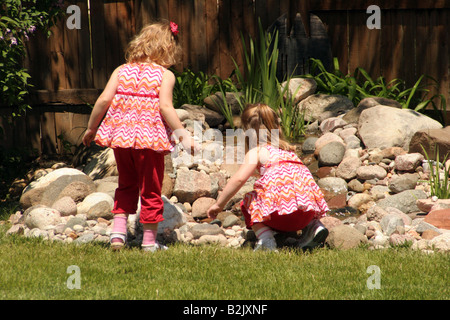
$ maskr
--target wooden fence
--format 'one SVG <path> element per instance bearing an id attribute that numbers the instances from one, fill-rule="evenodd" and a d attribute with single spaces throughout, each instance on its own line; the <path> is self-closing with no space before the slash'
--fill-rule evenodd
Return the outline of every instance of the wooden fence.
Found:
<path id="1" fill-rule="evenodd" d="M 297 12 L 301 15 L 307 37 L 310 33 L 309 16 L 313 14 L 323 22 L 330 42 L 332 55 L 338 58 L 342 73 L 353 72 L 356 67 L 362 67 L 374 78 L 383 75 L 389 80 L 395 78 L 403 79 L 410 86 L 423 74 L 428 74 L 439 82 L 438 92 L 450 97 L 449 63 L 450 57 L 450 0 L 395 0 L 391 1 L 373 0 L 350 1 L 340 0 L 84 0 L 68 0 L 66 5 L 75 4 L 81 9 L 81 29 L 68 29 L 65 17 L 52 30 L 53 35 L 48 39 L 39 34 L 29 42 L 25 64 L 29 68 L 35 88 L 32 98 L 33 110 L 12 125 L 0 117 L 0 125 L 3 129 L 3 146 L 23 145 L 34 148 L 44 153 L 61 153 L 63 149 L 61 134 L 67 142 L 78 145 L 91 109 L 86 105 L 93 104 L 105 85 L 112 71 L 124 61 L 124 51 L 129 40 L 145 24 L 155 19 L 162 18 L 177 22 L 180 27 L 180 39 L 183 50 L 183 59 L 175 68 L 179 70 L 187 68 L 227 78 L 234 68 L 232 57 L 242 66 L 243 61 L 241 41 L 241 34 L 256 38 L 258 18 L 266 29 L 282 14 L 287 13 L 287 25 L 289 30 Z M 369 29 L 365 24 L 370 15 L 365 10 L 371 5 L 378 5 L 381 9 L 381 29 Z M 3 108 L 0 113 L 6 115 L 11 111 Z"/>

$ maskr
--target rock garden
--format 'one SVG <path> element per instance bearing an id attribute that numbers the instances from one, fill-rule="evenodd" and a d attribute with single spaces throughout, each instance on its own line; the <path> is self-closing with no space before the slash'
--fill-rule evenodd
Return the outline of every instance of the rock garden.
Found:
<path id="1" fill-rule="evenodd" d="M 450 128 L 422 114 L 401 107 L 394 101 L 382 98 L 366 98 L 356 106 L 344 96 L 316 94 L 310 81 L 299 79 L 301 86 L 308 88 L 299 99 L 298 107 L 303 111 L 308 122 L 307 135 L 297 146 L 298 154 L 314 175 L 332 211 L 321 221 L 331 231 L 325 244 L 331 248 L 344 249 L 365 246 L 369 249 L 380 249 L 398 246 L 404 246 L 427 252 L 450 251 L 450 199 L 441 199 L 433 194 L 431 184 L 438 168 L 442 179 L 448 177 L 449 162 L 444 157 L 450 149 Z M 166 157 L 165 176 L 163 188 L 164 212 L 165 221 L 159 224 L 158 240 L 167 244 L 181 242 L 196 245 L 212 244 L 232 248 L 251 246 L 255 240 L 253 232 L 246 229 L 239 208 L 239 203 L 245 193 L 252 189 L 256 176 L 251 178 L 229 203 L 226 209 L 212 222 L 206 215 L 206 211 L 224 187 L 229 177 L 237 170 L 242 149 L 233 144 L 227 146 L 225 137 L 230 128 L 224 117 L 217 111 L 212 96 L 206 99 L 204 106 L 184 105 L 176 111 L 184 125 L 202 145 L 202 151 L 195 155 L 190 155 L 179 149 Z M 89 148 L 79 147 L 70 162 L 50 162 L 29 173 L 26 179 L 14 183 L 10 190 L 20 198 L 20 209 L 9 218 L 11 226 L 7 233 L 68 243 L 108 242 L 112 226 L 112 209 L 118 177 L 112 150 L 93 146 Z M 129 246 L 139 246 L 142 234 L 138 211 L 128 220 Z M 276 235 L 280 246 L 294 246 L 298 233 Z M 235 125 L 240 125 L 235 111 Z M 441 157 L 435 158 L 437 148 Z"/>

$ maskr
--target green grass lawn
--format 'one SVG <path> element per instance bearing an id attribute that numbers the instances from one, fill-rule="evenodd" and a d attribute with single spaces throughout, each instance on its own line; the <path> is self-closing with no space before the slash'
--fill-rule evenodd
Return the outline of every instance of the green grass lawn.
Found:
<path id="1" fill-rule="evenodd" d="M 210 246 L 197 247 L 180 244 L 171 246 L 170 250 L 153 254 L 145 253 L 136 248 L 113 252 L 106 245 L 96 244 L 79 245 L 55 243 L 16 236 L 5 236 L 6 226 L 0 226 L 0 299 L 50 299 L 67 300 L 89 299 L 202 300 L 241 300 L 368 299 L 449 299 L 449 277 L 450 255 L 440 253 L 426 254 L 405 248 L 373 251 L 363 248 L 343 251 L 327 249 L 320 249 L 307 253 L 285 249 L 277 253 L 255 252 L 248 248 L 233 249 Z M 367 285 L 374 275 L 366 269 L 373 265 L 380 267 L 379 289 L 369 289 Z M 75 266 L 79 272 L 79 282 L 75 282 L 76 273 L 69 266 Z M 79 283 L 79 288 L 69 289 Z"/>

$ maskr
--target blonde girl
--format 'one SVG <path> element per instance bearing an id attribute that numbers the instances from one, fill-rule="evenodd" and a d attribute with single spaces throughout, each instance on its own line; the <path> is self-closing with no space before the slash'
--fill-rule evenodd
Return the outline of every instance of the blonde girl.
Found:
<path id="1" fill-rule="evenodd" d="M 140 221 L 144 226 L 142 248 L 147 251 L 154 251 L 165 247 L 156 241 L 158 223 L 163 221 L 163 201 L 161 197 L 161 189 L 164 173 L 164 155 L 174 150 L 174 140 L 171 133 L 177 133 L 177 137 L 187 149 L 197 148 L 196 143 L 184 129 L 173 107 L 172 99 L 175 77 L 167 68 L 177 63 L 180 56 L 180 48 L 178 42 L 178 27 L 174 22 L 162 21 L 145 26 L 139 34 L 130 42 L 126 52 L 126 63 L 118 67 L 112 74 L 104 90 L 94 105 L 83 140 L 84 145 L 90 145 L 92 141 L 101 146 L 113 148 L 119 174 L 118 187 L 115 192 L 114 212 L 114 224 L 111 236 L 111 248 L 116 249 L 122 248 L 126 241 L 128 215 L 136 213 L 139 198 L 141 203 Z"/>
<path id="2" fill-rule="evenodd" d="M 230 179 L 214 205 L 209 208 L 208 214 L 212 219 L 221 211 L 227 203 L 257 169 L 261 176 L 254 184 L 254 190 L 246 194 L 241 204 L 241 209 L 244 216 L 247 228 L 252 228 L 258 239 L 255 250 L 262 249 L 275 250 L 277 246 L 274 236 L 274 231 L 288 232 L 302 230 L 302 235 L 297 244 L 298 247 L 311 248 L 322 245 L 328 235 L 328 230 L 321 224 L 319 219 L 329 210 L 321 191 L 315 182 L 309 170 L 301 161 L 295 153 L 295 149 L 283 139 L 276 113 L 268 106 L 264 104 L 250 104 L 244 110 L 241 117 L 244 130 L 252 130 L 254 134 L 254 147 L 247 152 L 244 162 L 239 169 Z"/>

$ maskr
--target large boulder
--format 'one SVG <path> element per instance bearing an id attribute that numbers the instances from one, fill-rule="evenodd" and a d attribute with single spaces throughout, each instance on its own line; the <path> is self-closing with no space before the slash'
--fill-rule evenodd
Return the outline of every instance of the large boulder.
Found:
<path id="1" fill-rule="evenodd" d="M 408 152 L 410 143 L 412 137 L 417 131 L 429 129 L 438 129 L 443 127 L 439 122 L 419 113 L 409 109 L 399 109 L 387 106 L 379 105 L 367 109 L 362 112 L 359 118 L 358 129 L 359 134 L 364 144 L 368 148 L 378 148 L 383 149 L 391 147 L 401 147 Z"/>
<path id="2" fill-rule="evenodd" d="M 24 190 L 20 200 L 21 207 L 25 209 L 39 204 L 51 207 L 55 201 L 65 196 L 69 196 L 76 202 L 80 202 L 89 194 L 96 190 L 96 186 L 91 178 L 79 170 L 70 168 L 61 168 L 51 172 L 37 180 L 30 183 Z"/>
<path id="3" fill-rule="evenodd" d="M 354 106 L 351 100 L 344 96 L 338 95 L 316 94 L 308 97 L 300 102 L 299 105 L 300 110 L 305 112 L 305 120 L 308 121 L 313 122 L 317 120 L 320 122 L 328 118 L 335 117 L 345 113 L 354 108 Z"/>
<path id="4" fill-rule="evenodd" d="M 409 148 L 409 152 L 415 153 L 415 152 L 423 154 L 424 156 L 428 156 L 429 159 L 436 160 L 436 151 L 439 150 L 439 161 L 443 161 L 446 155 L 450 156 L 450 126 L 446 126 L 448 127 L 437 129 L 430 129 L 417 131 L 412 137 L 410 143 Z M 422 150 L 425 149 L 425 152 Z"/>
<path id="5" fill-rule="evenodd" d="M 43 230 L 51 226 L 56 226 L 61 220 L 61 215 L 57 210 L 40 205 L 38 205 L 31 207 L 25 211 L 24 216 L 24 222 L 26 226 L 30 229 L 38 228 Z"/>
<path id="6" fill-rule="evenodd" d="M 189 170 L 186 168 L 182 168 L 177 171 L 177 176 L 175 182 L 173 191 L 173 195 L 176 196 L 181 203 L 187 202 L 192 204 L 195 200 L 201 197 L 216 197 L 218 189 L 218 184 L 217 180 L 211 178 L 211 176 L 203 172 L 193 170 Z"/>

